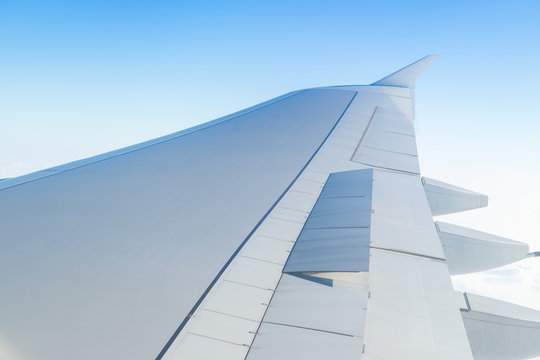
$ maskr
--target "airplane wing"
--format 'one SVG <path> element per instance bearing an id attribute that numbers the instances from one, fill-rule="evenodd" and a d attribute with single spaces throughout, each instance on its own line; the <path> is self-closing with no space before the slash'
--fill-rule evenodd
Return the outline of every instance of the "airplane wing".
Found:
<path id="1" fill-rule="evenodd" d="M 0 182 L 0 358 L 10 360 L 61 359 L 331 359 L 482 359 L 500 348 L 509 359 L 540 354 L 536 340 L 540 334 L 540 317 L 533 310 L 454 291 L 449 275 L 497 267 L 530 256 L 528 245 L 434 220 L 432 216 L 488 205 L 486 196 L 420 176 L 414 126 L 414 81 L 436 57 L 430 55 L 371 85 L 323 87 L 292 92 L 226 117 L 141 144 Z"/>

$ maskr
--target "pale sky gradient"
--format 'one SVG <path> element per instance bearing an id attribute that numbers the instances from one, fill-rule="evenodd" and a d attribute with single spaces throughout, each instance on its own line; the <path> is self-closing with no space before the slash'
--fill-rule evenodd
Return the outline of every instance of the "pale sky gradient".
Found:
<path id="1" fill-rule="evenodd" d="M 443 218 L 447 221 L 527 242 L 533 250 L 540 250 L 540 238 L 536 227 L 540 222 L 540 70 L 540 2 L 532 1 L 454 1 L 441 4 L 430 1 L 339 1 L 259 2 L 252 4 L 230 1 L 188 3 L 161 1 L 0 1 L 0 178 L 11 177 L 119 148 L 208 121 L 293 90 L 315 86 L 370 83 L 429 53 L 442 55 L 417 82 L 417 137 L 423 175 L 490 195 L 490 207 Z M 540 309 L 540 257 L 496 270 L 453 278 L 457 288 Z"/>

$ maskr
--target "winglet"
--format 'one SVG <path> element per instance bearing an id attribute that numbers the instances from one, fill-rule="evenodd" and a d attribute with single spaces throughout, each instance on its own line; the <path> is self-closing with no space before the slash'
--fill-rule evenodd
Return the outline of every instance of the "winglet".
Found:
<path id="1" fill-rule="evenodd" d="M 422 74 L 425 70 L 439 55 L 429 55 L 393 73 L 371 84 L 371 85 L 382 86 L 394 86 L 399 87 L 414 88 L 416 79 Z"/>

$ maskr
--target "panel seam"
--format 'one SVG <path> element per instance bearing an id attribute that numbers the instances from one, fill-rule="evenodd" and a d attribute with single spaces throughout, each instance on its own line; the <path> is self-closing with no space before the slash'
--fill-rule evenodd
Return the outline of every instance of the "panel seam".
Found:
<path id="1" fill-rule="evenodd" d="M 365 137 L 372 122 L 376 112 L 378 108 L 379 107 L 375 106 L 374 110 L 370 118 L 362 135 L 354 151 L 349 160 L 352 161 L 360 147 Z"/>
<path id="2" fill-rule="evenodd" d="M 446 262 L 446 259 L 439 257 L 427 255 L 409 251 L 390 248 L 375 246 L 370 246 L 371 249 L 375 249 L 390 252 L 418 257 L 428 259 L 439 261 Z"/>
<path id="3" fill-rule="evenodd" d="M 351 337 L 355 337 L 355 335 L 344 333 L 327 330 L 313 328 L 295 325 L 282 323 L 273 322 L 267 321 L 263 321 L 264 323 L 269 324 L 275 325 L 284 326 L 302 329 L 314 331 L 327 333 L 331 334 L 344 336 Z"/>

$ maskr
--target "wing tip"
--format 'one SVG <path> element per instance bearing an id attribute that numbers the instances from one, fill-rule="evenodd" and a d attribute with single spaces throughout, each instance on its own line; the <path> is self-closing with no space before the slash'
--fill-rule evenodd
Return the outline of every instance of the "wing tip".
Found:
<path id="1" fill-rule="evenodd" d="M 399 87 L 414 88 L 416 80 L 427 68 L 439 55 L 428 55 L 420 59 L 389 75 L 371 84 L 375 86 L 394 86 Z"/>

